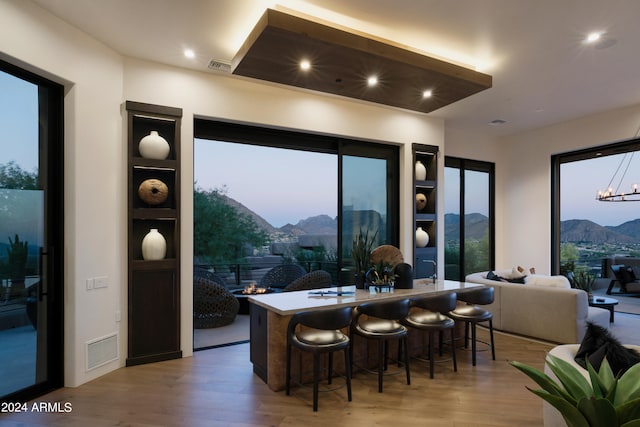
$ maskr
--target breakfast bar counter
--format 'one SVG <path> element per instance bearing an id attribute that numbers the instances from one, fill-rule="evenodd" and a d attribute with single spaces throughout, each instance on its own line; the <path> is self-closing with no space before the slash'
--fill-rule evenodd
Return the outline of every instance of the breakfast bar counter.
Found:
<path id="1" fill-rule="evenodd" d="M 250 355 L 254 373 L 266 382 L 272 390 L 277 391 L 284 389 L 285 383 L 286 343 L 287 326 L 292 315 L 296 312 L 337 308 L 344 306 L 355 307 L 362 303 L 376 301 L 387 301 L 395 299 L 410 298 L 428 294 L 455 292 L 484 286 L 480 284 L 443 280 L 438 280 L 434 283 L 431 279 L 415 279 L 413 289 L 356 289 L 354 285 L 322 289 L 254 295 L 249 296 L 250 310 Z"/>

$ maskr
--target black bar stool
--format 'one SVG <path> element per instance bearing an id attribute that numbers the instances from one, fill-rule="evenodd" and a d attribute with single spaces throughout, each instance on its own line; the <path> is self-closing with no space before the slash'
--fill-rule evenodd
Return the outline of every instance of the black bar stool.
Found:
<path id="1" fill-rule="evenodd" d="M 491 304 L 494 300 L 494 291 L 493 287 L 484 287 L 482 288 L 475 288 L 465 291 L 457 293 L 457 299 L 466 303 L 466 305 L 457 308 L 447 314 L 455 320 L 465 322 L 465 337 L 464 346 L 468 349 L 469 333 L 469 325 L 471 325 L 472 335 L 471 339 L 472 347 L 472 364 L 476 367 L 476 324 L 489 321 L 490 345 L 493 360 L 495 360 L 495 352 L 492 322 L 493 317 L 491 312 L 480 307 L 480 305 L 486 305 Z"/>
<path id="2" fill-rule="evenodd" d="M 291 367 L 291 348 L 295 347 L 302 351 L 313 353 L 313 411 L 318 411 L 318 389 L 320 365 L 320 354 L 328 352 L 328 384 L 332 383 L 333 367 L 333 352 L 343 350 L 345 359 L 345 373 L 348 397 L 348 401 L 352 400 L 351 378 L 350 343 L 349 337 L 339 330 L 350 326 L 352 315 L 352 307 L 343 307 L 336 309 L 302 312 L 294 314 L 288 325 L 286 356 L 286 395 L 290 395 Z"/>
<path id="3" fill-rule="evenodd" d="M 378 391 L 382 393 L 383 385 L 383 371 L 387 369 L 388 347 L 389 340 L 398 340 L 398 355 L 402 353 L 402 347 L 408 350 L 407 339 L 407 328 L 398 322 L 408 315 L 409 308 L 409 298 L 386 302 L 376 302 L 364 303 L 354 309 L 351 328 L 353 341 L 356 335 L 377 341 L 377 349 Z M 407 384 L 410 385 L 409 351 L 405 351 L 405 365 Z M 353 361 L 353 342 L 350 350 Z M 364 314 L 367 318 L 361 318 Z"/>
<path id="4" fill-rule="evenodd" d="M 451 356 L 453 363 L 454 372 L 457 372 L 457 364 L 455 350 L 455 321 L 446 314 L 456 308 L 457 297 L 455 291 L 447 294 L 439 294 L 420 297 L 411 299 L 411 307 L 417 307 L 417 310 L 411 309 L 408 315 L 400 321 L 405 326 L 419 330 L 425 331 L 429 333 L 429 345 L 428 354 L 430 365 L 430 378 L 434 379 L 434 344 L 437 332 L 439 338 L 439 351 L 441 356 L 443 344 L 442 336 L 444 331 L 451 330 Z"/>

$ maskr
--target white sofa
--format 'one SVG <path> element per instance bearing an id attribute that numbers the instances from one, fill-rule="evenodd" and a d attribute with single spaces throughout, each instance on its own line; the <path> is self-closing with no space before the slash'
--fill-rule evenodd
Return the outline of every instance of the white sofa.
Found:
<path id="1" fill-rule="evenodd" d="M 577 352 L 581 344 L 566 344 L 554 347 L 548 354 L 551 354 L 567 362 L 578 369 L 589 382 L 590 382 L 588 371 L 584 369 L 577 364 L 574 359 Z M 543 421 L 545 427 L 566 427 L 566 423 L 560 412 L 551 405 L 545 401 L 543 401 Z M 544 373 L 553 379 L 557 381 L 557 378 L 545 362 Z M 627 347 L 640 351 L 640 346 L 624 344 Z M 540 387 L 532 387 L 536 389 Z"/>
<path id="2" fill-rule="evenodd" d="M 560 344 L 580 343 L 586 331 L 586 324 L 588 320 L 604 328 L 609 329 L 609 310 L 589 306 L 587 293 L 578 289 L 572 289 L 567 279 L 563 276 L 528 275 L 525 279 L 525 284 L 503 282 L 487 279 L 487 271 L 466 275 L 466 281 L 493 287 L 495 291 L 494 303 L 485 307 L 492 312 L 494 329 Z M 502 277 L 511 277 L 513 270 L 499 270 L 493 272 Z"/>

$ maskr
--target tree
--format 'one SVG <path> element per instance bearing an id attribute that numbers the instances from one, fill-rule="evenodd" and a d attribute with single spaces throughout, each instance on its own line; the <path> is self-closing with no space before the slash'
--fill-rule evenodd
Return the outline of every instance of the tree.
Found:
<path id="1" fill-rule="evenodd" d="M 243 213 L 226 203 L 224 195 L 225 189 L 203 190 L 196 186 L 194 193 L 194 255 L 207 263 L 235 263 L 241 261 L 246 255 L 246 248 L 261 246 L 269 243 L 269 236 L 265 231 L 261 230 L 255 221 L 250 215 Z"/>
<path id="2" fill-rule="evenodd" d="M 7 189 L 32 190 L 38 189 L 38 175 L 36 171 L 32 173 L 25 171 L 13 161 L 0 165 L 0 188 Z"/>

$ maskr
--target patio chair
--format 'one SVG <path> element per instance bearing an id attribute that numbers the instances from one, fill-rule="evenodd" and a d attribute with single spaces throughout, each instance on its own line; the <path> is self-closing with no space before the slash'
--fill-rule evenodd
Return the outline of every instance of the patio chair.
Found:
<path id="1" fill-rule="evenodd" d="M 615 276 L 615 279 L 612 279 L 607 289 L 606 293 L 609 295 L 614 294 L 640 293 L 640 282 L 637 278 L 632 267 L 621 264 L 611 265 L 611 269 Z M 617 293 L 612 291 L 616 281 L 619 285 L 620 289 Z"/>
<path id="2" fill-rule="evenodd" d="M 321 270 L 316 270 L 305 275 L 295 280 L 283 289 L 284 292 L 315 289 L 332 287 L 333 285 L 331 275 L 327 271 Z"/>
<path id="3" fill-rule="evenodd" d="M 220 327 L 233 323 L 238 312 L 240 304 L 236 297 L 226 288 L 224 280 L 215 274 L 199 268 L 194 268 L 193 287 L 193 316 L 194 328 L 199 329 Z"/>
<path id="4" fill-rule="evenodd" d="M 307 273 L 304 268 L 296 264 L 282 264 L 270 269 L 260 280 L 257 287 L 266 288 L 278 288 L 282 289 L 284 288 L 295 280 L 303 276 Z"/>

